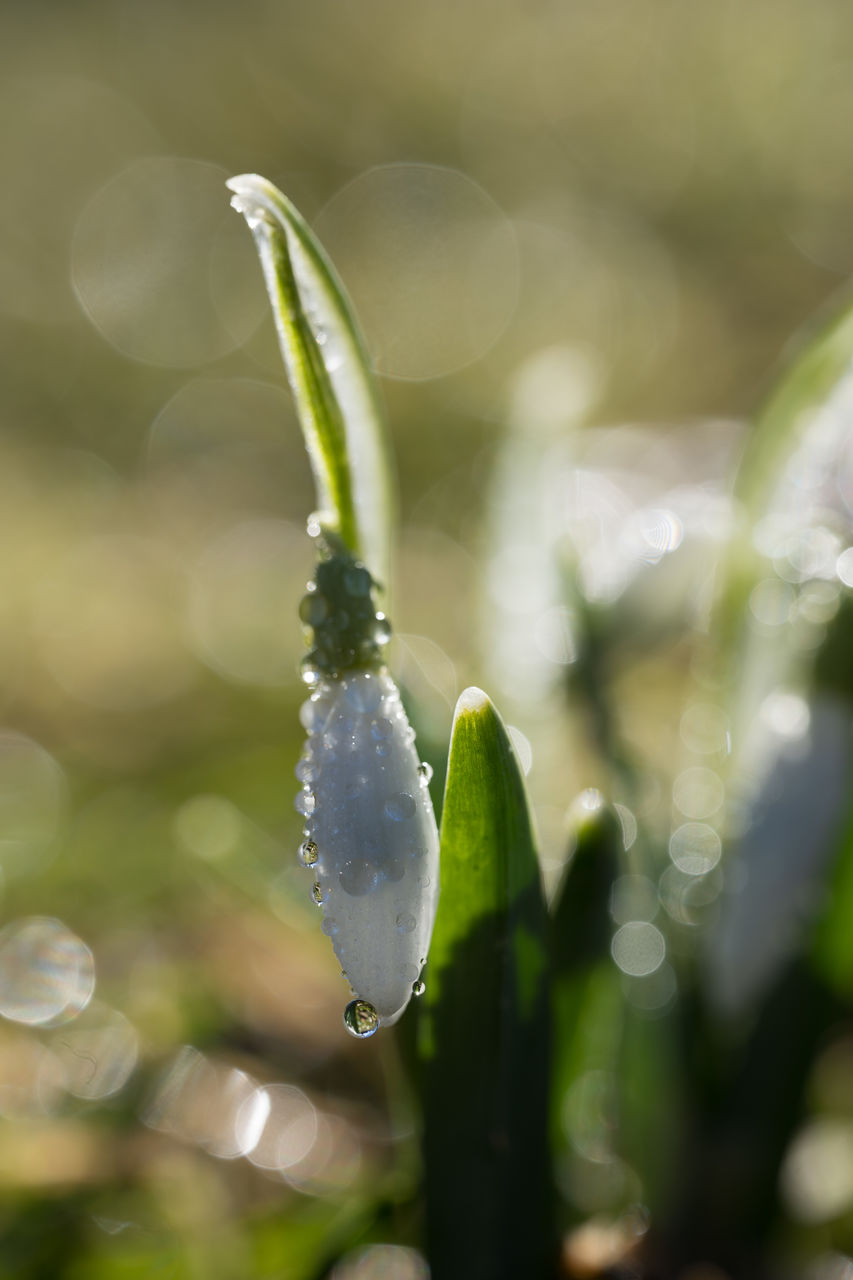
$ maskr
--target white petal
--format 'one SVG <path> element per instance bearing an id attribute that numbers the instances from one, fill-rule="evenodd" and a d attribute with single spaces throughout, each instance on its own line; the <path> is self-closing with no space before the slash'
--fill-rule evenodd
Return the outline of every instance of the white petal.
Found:
<path id="1" fill-rule="evenodd" d="M 338 681 L 325 680 L 312 697 L 321 715 L 306 711 L 304 718 L 314 729 L 303 756 L 315 770 L 309 789 L 316 802 L 306 821 L 306 835 L 317 845 L 318 859 L 312 869 L 320 889 L 325 931 L 331 938 L 337 956 L 356 995 L 374 1006 L 384 1026 L 395 1022 L 408 1003 L 427 954 L 438 899 L 438 835 L 430 797 L 414 744 L 414 739 L 393 680 L 384 673 L 355 672 Z"/>

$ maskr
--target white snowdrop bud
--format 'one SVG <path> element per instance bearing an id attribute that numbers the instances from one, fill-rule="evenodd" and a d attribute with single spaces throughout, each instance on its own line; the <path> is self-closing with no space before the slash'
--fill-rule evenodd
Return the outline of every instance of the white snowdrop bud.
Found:
<path id="1" fill-rule="evenodd" d="M 310 658 L 313 689 L 299 715 L 308 735 L 296 775 L 304 784 L 295 805 L 306 820 L 299 861 L 313 872 L 313 899 L 323 908 L 323 931 L 328 935 L 356 998 L 348 1007 L 344 1022 L 352 1033 L 362 1038 L 399 1019 L 413 993 L 421 993 L 420 974 L 427 954 L 438 898 L 438 834 L 428 786 L 431 771 L 421 764 L 397 687 L 377 655 L 387 638 L 387 621 L 375 613 L 370 598 L 371 578 L 362 567 L 337 557 L 318 566 L 317 583 L 302 606 L 303 621 L 311 614 L 314 645 Z M 342 607 L 354 600 L 366 606 L 360 612 Z M 334 623 L 344 613 L 344 626 Z"/>

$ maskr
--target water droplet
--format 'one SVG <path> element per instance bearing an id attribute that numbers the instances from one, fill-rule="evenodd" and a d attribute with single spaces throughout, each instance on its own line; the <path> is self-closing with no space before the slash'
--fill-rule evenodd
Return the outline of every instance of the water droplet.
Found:
<path id="1" fill-rule="evenodd" d="M 313 792 L 306 785 L 299 793 L 294 802 L 296 810 L 304 816 L 308 817 L 314 812 L 316 805 L 316 798 Z"/>
<path id="2" fill-rule="evenodd" d="M 403 879 L 406 870 L 405 861 L 401 856 L 390 856 L 384 863 L 382 869 L 384 875 L 387 880 L 391 882 L 397 882 Z"/>
<path id="3" fill-rule="evenodd" d="M 329 937 L 333 937 L 338 933 L 339 929 L 337 921 L 332 917 L 326 917 L 323 922 L 322 927 L 322 932 Z"/>
<path id="4" fill-rule="evenodd" d="M 307 733 L 312 734 L 321 729 L 329 714 L 330 707 L 327 699 L 320 697 L 313 696 L 300 706 L 299 717 L 300 722 Z"/>
<path id="5" fill-rule="evenodd" d="M 406 934 L 413 932 L 416 926 L 416 920 L 414 916 L 409 913 L 404 912 L 397 915 L 395 923 L 399 933 Z"/>
<path id="6" fill-rule="evenodd" d="M 385 758 L 389 756 L 392 750 L 391 743 L 386 740 L 377 743 L 375 750 L 376 755 L 381 758 Z"/>
<path id="7" fill-rule="evenodd" d="M 356 998 L 347 1005 L 343 1015 L 344 1023 L 349 1033 L 358 1038 L 367 1038 L 373 1035 L 379 1027 L 379 1018 L 375 1009 L 369 1002 Z"/>
<path id="8" fill-rule="evenodd" d="M 326 896 L 323 888 L 319 882 L 315 882 L 312 886 L 311 892 L 313 901 L 318 905 L 322 905 Z"/>
<path id="9" fill-rule="evenodd" d="M 412 985 L 412 992 L 415 997 L 419 997 L 423 995 L 425 991 L 425 985 L 423 981 L 417 980 Z"/>
<path id="10" fill-rule="evenodd" d="M 310 686 L 316 685 L 320 679 L 320 672 L 316 664 L 316 660 L 309 654 L 303 657 L 300 663 L 300 676 L 304 683 Z"/>
<path id="11" fill-rule="evenodd" d="M 361 897 L 371 892 L 376 886 L 378 882 L 378 872 L 376 866 L 369 861 L 352 859 L 346 862 L 339 875 L 339 881 L 344 892 L 353 897 Z"/>
<path id="12" fill-rule="evenodd" d="M 367 569 L 361 566 L 355 566 L 346 570 L 344 574 L 344 586 L 347 593 L 355 597 L 365 597 L 369 596 L 371 585 L 371 576 Z"/>
<path id="13" fill-rule="evenodd" d="M 376 741 L 383 741 L 389 738 L 393 732 L 393 725 L 392 720 L 382 717 L 371 722 L 370 730 L 372 738 Z"/>
<path id="14" fill-rule="evenodd" d="M 329 607 L 326 598 L 315 589 L 302 597 L 299 606 L 299 616 L 302 622 L 311 627 L 316 627 L 328 617 Z"/>
<path id="15" fill-rule="evenodd" d="M 431 883 L 431 879 L 428 875 L 424 875 L 418 879 L 418 884 L 420 888 L 425 889 L 429 887 Z"/>
<path id="16" fill-rule="evenodd" d="M 389 798 L 384 804 L 384 813 L 390 819 L 396 821 L 405 821 L 414 817 L 416 810 L 416 804 L 412 795 L 407 792 L 399 792 Z"/>
<path id="17" fill-rule="evenodd" d="M 319 854 L 317 843 L 307 838 L 300 846 L 298 855 L 300 863 L 305 867 L 312 867 L 317 863 Z"/>
<path id="18" fill-rule="evenodd" d="M 424 761 L 419 764 L 417 772 L 423 785 L 429 785 L 432 779 L 434 771 L 432 767 L 429 763 Z"/>
<path id="19" fill-rule="evenodd" d="M 309 537 L 316 538 L 320 536 L 322 532 L 322 526 L 320 513 L 315 512 L 308 516 L 306 523 L 306 530 Z"/>
<path id="20" fill-rule="evenodd" d="M 372 625 L 371 632 L 374 640 L 378 645 L 383 646 L 389 642 L 391 637 L 391 626 L 384 614 L 378 613 Z"/>
<path id="21" fill-rule="evenodd" d="M 303 756 L 297 764 L 295 771 L 295 775 L 298 780 L 305 784 L 313 782 L 316 778 L 317 771 L 312 759 L 308 756 Z"/>

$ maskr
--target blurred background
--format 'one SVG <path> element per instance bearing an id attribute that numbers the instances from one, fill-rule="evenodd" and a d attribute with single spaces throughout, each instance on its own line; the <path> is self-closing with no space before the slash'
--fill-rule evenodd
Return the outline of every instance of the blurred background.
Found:
<path id="1" fill-rule="evenodd" d="M 620 806 L 626 858 L 612 903 L 613 964 L 627 1001 L 652 1024 L 672 1009 L 698 963 L 726 1026 L 739 1027 L 792 949 L 825 862 L 816 828 L 834 829 L 849 775 L 850 715 L 810 700 L 809 663 L 852 580 L 850 456 L 818 539 L 778 548 L 791 531 L 771 522 L 757 548 L 777 569 L 755 579 L 741 676 L 722 672 L 708 639 L 714 567 L 741 517 L 730 483 L 754 411 L 789 336 L 836 294 L 852 270 L 853 12 L 839 0 L 672 4 L 667 0 L 399 5 L 376 0 L 216 4 L 82 0 L 74 5 L 2 1 L 0 165 L 0 813 L 0 1276 L 21 1277 L 252 1277 L 422 1280 L 415 1112 L 392 1043 L 347 1041 L 340 1016 L 348 995 L 296 862 L 301 633 L 295 610 L 313 561 L 304 526 L 314 498 L 250 236 L 227 202 L 226 177 L 259 171 L 287 193 L 317 231 L 351 293 L 383 386 L 400 485 L 393 652 L 439 799 L 453 704 L 465 684 L 482 684 L 509 720 L 530 787 L 549 888 L 565 863 L 578 804 L 595 807 L 597 788 Z M 843 1020 L 815 1049 L 804 1113 L 774 1184 L 776 1274 L 850 1280 L 853 1268 L 853 1031 Z M 656 1188 L 611 1141 L 610 1076 L 596 1063 L 567 1098 L 560 1183 L 567 1223 L 646 1221 Z M 780 870 L 766 779 L 781 759 L 813 762 L 801 794 L 821 797 Z M 748 897 L 743 861 L 722 877 L 722 847 L 750 826 L 762 833 Z M 770 501 L 771 515 L 797 508 L 802 457 Z M 734 786 L 729 694 L 735 685 L 746 722 Z M 583 1238 L 571 1274 L 595 1274 L 597 1238 Z M 659 1104 L 660 1076 L 648 1083 L 648 1114 Z M 710 1263 L 690 1280 L 725 1280 Z"/>

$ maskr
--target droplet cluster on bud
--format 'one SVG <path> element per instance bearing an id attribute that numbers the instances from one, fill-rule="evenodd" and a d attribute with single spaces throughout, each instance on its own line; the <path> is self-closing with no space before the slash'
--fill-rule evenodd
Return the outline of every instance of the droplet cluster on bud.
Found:
<path id="1" fill-rule="evenodd" d="M 383 651 L 390 638 L 391 628 L 385 615 L 377 609 L 374 600 L 375 582 L 367 569 L 350 555 L 337 551 L 318 562 L 315 576 L 300 604 L 300 617 L 311 633 L 312 646 L 303 661 L 303 673 L 308 683 L 314 683 L 323 675 L 334 677 L 350 670 L 379 670 L 383 664 Z"/>

